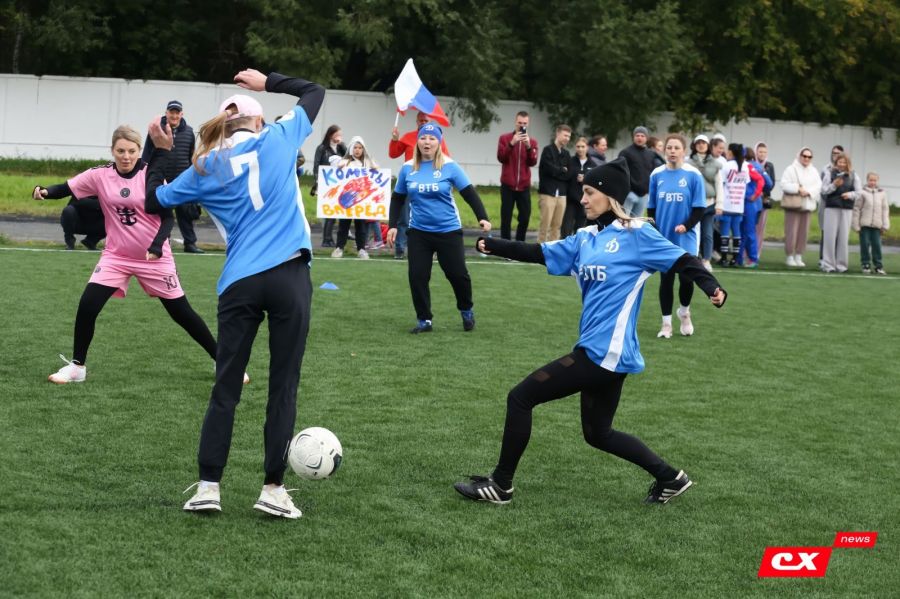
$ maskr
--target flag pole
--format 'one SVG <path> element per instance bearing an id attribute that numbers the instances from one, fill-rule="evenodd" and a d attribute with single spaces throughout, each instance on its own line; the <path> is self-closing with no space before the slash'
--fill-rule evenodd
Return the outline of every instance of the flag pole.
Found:
<path id="1" fill-rule="evenodd" d="M 400 114 L 398 110 L 395 115 L 395 118 L 394 127 L 398 127 L 399 122 L 399 118 Z"/>

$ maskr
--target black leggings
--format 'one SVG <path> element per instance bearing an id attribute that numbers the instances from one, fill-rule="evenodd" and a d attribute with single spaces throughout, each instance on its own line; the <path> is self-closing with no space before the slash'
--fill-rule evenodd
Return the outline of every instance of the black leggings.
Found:
<path id="1" fill-rule="evenodd" d="M 118 288 L 92 283 L 88 283 L 81 297 L 76 316 L 74 336 L 73 362 L 84 365 L 87 353 L 94 334 L 96 320 L 106 303 Z M 215 360 L 216 352 L 216 341 L 204 321 L 191 307 L 185 295 L 174 299 L 159 299 L 172 319 L 189 333 L 192 338 Z"/>
<path id="2" fill-rule="evenodd" d="M 530 439 L 533 408 L 540 404 L 581 392 L 581 416 L 583 435 L 588 444 L 638 465 L 659 480 L 673 480 L 678 473 L 636 437 L 612 429 L 612 422 L 617 408 L 626 374 L 611 372 L 594 363 L 582 348 L 576 348 L 573 352 L 550 363 L 533 372 L 510 391 L 507 400 L 507 411 L 500 458 L 492 477 L 503 489 L 511 488 L 515 471 Z"/>
<path id="3" fill-rule="evenodd" d="M 670 316 L 673 310 L 674 292 L 674 282 L 676 273 L 670 271 L 668 272 L 661 272 L 661 277 L 659 291 L 659 297 L 661 310 L 663 316 Z M 692 299 L 694 289 L 694 285 L 691 279 L 684 274 L 678 273 L 679 283 L 679 300 L 682 306 L 688 307 Z"/>
<path id="4" fill-rule="evenodd" d="M 438 263 L 451 285 L 455 295 L 458 311 L 471 310 L 473 306 L 471 280 L 465 262 L 465 250 L 463 242 L 463 234 L 462 229 L 445 233 L 433 233 L 410 228 L 407 233 L 408 269 L 408 276 L 411 293 L 417 319 L 422 320 L 432 320 L 431 299 L 429 285 L 432 273 L 433 257 L 437 254 Z"/>

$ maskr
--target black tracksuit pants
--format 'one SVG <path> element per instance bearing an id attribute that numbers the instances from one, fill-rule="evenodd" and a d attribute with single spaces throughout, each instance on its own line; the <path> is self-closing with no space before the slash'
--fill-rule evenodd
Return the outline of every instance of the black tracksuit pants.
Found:
<path id="1" fill-rule="evenodd" d="M 636 437 L 613 429 L 612 422 L 617 408 L 626 374 L 609 371 L 594 363 L 580 347 L 574 351 L 534 371 L 510 391 L 507 400 L 507 412 L 499 462 L 493 474 L 495 481 L 504 489 L 510 488 L 519 461 L 530 439 L 532 424 L 532 410 L 538 405 L 580 392 L 581 400 L 581 420 L 584 439 L 592 446 L 638 465 L 659 480 L 673 480 L 678 473 Z"/>
<path id="2" fill-rule="evenodd" d="M 531 213 L 531 205 L 530 187 L 520 191 L 517 191 L 512 188 L 501 184 L 501 238 L 506 239 L 511 239 L 511 228 L 512 216 L 514 208 L 517 210 L 517 226 L 515 239 L 519 241 L 525 241 Z"/>
<path id="3" fill-rule="evenodd" d="M 438 262 L 453 289 L 459 310 L 471 310 L 473 305 L 471 280 L 465 264 L 465 251 L 463 243 L 463 234 L 462 229 L 445 233 L 432 233 L 410 228 L 407 234 L 408 268 L 408 278 L 417 319 L 422 320 L 431 320 L 433 316 L 431 309 L 431 302 L 429 284 L 432 271 L 434 253 L 437 253 Z"/>
<path id="4" fill-rule="evenodd" d="M 268 314 L 270 357 L 268 399 L 264 435 L 265 453 L 264 468 L 266 484 L 281 484 L 286 466 L 286 455 L 295 424 L 297 390 L 308 331 L 312 292 L 308 253 L 266 271 L 241 279 L 230 286 L 218 299 L 218 351 L 216 359 L 216 378 L 201 432 L 198 459 L 201 480 L 216 482 L 221 480 L 230 449 L 235 410 L 242 392 L 243 378 L 257 331 L 264 318 Z"/>

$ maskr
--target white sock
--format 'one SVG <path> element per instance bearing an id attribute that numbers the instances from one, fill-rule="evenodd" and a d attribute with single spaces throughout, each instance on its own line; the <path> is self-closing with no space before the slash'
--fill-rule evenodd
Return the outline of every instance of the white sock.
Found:
<path id="1" fill-rule="evenodd" d="M 666 315 L 662 316 L 663 324 L 665 326 L 671 326 L 672 322 L 672 315 L 670 314 L 671 315 Z"/>
<path id="2" fill-rule="evenodd" d="M 217 489 L 219 488 L 219 482 L 214 482 L 201 480 L 199 484 L 198 490 L 204 490 L 208 488 Z"/>
<path id="3" fill-rule="evenodd" d="M 688 314 L 689 314 L 689 307 L 687 306 L 679 306 L 678 311 L 679 316 L 684 316 Z"/>
<path id="4" fill-rule="evenodd" d="M 284 489 L 284 485 L 267 484 L 263 486 L 265 490 L 271 492 L 277 491 L 279 489 Z"/>

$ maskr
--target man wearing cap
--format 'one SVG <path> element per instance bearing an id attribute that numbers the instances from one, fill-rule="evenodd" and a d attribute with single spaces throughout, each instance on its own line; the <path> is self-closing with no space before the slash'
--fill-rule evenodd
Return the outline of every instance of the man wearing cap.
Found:
<path id="1" fill-rule="evenodd" d="M 195 147 L 195 136 L 192 128 L 188 125 L 183 117 L 183 107 L 180 101 L 172 100 L 167 103 L 165 116 L 161 117 L 160 125 L 164 127 L 167 123 L 173 134 L 174 142 L 173 150 L 163 157 L 167 162 L 164 168 L 165 181 L 171 182 L 191 165 Z M 184 252 L 202 254 L 203 250 L 196 246 L 197 237 L 194 230 L 193 221 L 199 219 L 200 211 L 199 204 L 195 203 L 180 205 L 175 208 L 176 220 L 184 242 Z M 155 148 L 149 134 L 145 142 L 142 158 L 145 162 L 149 162 Z"/>
<path id="2" fill-rule="evenodd" d="M 625 158 L 630 174 L 630 190 L 623 207 L 626 213 L 632 216 L 638 217 L 642 216 L 648 202 L 649 183 L 650 175 L 654 168 L 653 163 L 655 153 L 647 147 L 648 129 L 643 126 L 637 126 L 633 131 L 633 144 L 622 150 L 618 156 Z"/>

